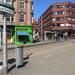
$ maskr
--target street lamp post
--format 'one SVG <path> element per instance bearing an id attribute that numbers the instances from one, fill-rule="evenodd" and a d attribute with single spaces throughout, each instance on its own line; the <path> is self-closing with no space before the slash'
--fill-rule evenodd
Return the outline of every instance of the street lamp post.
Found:
<path id="1" fill-rule="evenodd" d="M 43 32 L 42 21 L 42 15 L 41 17 L 41 41 L 43 41 Z"/>
<path id="2" fill-rule="evenodd" d="M 46 31 L 44 31 L 44 41 L 46 41 Z"/>
<path id="3" fill-rule="evenodd" d="M 0 0 L 0 14 L 4 15 L 3 16 L 3 22 L 4 20 L 3 29 L 3 36 L 2 40 L 3 38 L 2 42 L 3 46 L 2 44 L 3 52 L 3 68 L 6 74 L 8 69 L 8 65 L 7 60 L 8 62 L 7 57 L 7 40 L 6 42 L 7 37 L 6 26 L 6 19 L 7 13 L 9 15 L 13 15 L 14 13 L 14 7 L 11 6 L 13 5 L 7 4 L 7 0 Z"/>
<path id="4" fill-rule="evenodd" d="M 6 31 L 6 14 L 4 12 L 3 17 L 4 21 L 3 30 L 3 67 L 6 72 L 7 72 L 8 67 L 7 62 L 7 47 L 6 36 L 7 38 Z"/>
<path id="5" fill-rule="evenodd" d="M 4 22 L 3 27 L 3 68 L 6 73 L 8 68 L 7 61 L 7 47 L 6 36 L 7 38 L 6 31 L 6 13 L 3 13 L 3 18 Z M 6 3 L 6 0 L 4 0 L 4 3 Z"/>

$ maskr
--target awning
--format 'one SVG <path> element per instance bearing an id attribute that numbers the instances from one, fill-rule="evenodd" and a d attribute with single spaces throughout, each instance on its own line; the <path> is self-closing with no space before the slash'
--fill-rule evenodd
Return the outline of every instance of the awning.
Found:
<path id="1" fill-rule="evenodd" d="M 29 33 L 27 32 L 17 32 L 17 35 L 29 35 Z"/>
<path id="2" fill-rule="evenodd" d="M 15 9 L 12 5 L 5 3 L 0 3 L 0 6 L 8 8 L 14 11 L 15 11 Z"/>

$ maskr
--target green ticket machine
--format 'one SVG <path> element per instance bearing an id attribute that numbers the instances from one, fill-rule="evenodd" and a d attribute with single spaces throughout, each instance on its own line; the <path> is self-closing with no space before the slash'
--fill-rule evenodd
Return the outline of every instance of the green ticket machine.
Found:
<path id="1" fill-rule="evenodd" d="M 13 38 L 15 45 L 30 44 L 32 44 L 33 40 L 33 36 L 32 38 L 33 34 L 33 30 L 32 26 L 15 26 L 14 33 L 13 31 L 14 35 L 14 38 Z"/>

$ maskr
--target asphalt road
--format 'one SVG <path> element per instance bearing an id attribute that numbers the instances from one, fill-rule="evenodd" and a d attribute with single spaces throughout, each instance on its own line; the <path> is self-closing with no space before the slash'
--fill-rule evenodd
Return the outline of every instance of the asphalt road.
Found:
<path id="1" fill-rule="evenodd" d="M 75 75 L 75 40 L 67 40 L 69 41 L 55 43 L 42 45 L 37 46 L 29 47 L 24 48 L 24 57 L 30 56 L 28 58 L 24 60 L 25 64 L 23 67 L 16 69 L 15 67 L 7 74 L 10 75 Z M 14 58 L 15 56 L 15 50 L 10 50 L 9 52 L 8 50 L 8 55 L 9 59 Z M 9 68 L 15 64 L 15 63 L 15 62 L 8 65 L 9 67 Z M 0 60 L 2 60 L 2 52 L 0 52 Z M 0 71 L 0 75 L 3 75 L 3 71 Z"/>

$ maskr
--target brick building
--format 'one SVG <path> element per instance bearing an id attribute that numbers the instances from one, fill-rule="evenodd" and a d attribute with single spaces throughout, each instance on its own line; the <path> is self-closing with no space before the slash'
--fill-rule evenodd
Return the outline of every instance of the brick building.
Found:
<path id="1" fill-rule="evenodd" d="M 39 37 L 38 30 L 38 23 L 35 18 L 33 21 L 33 42 L 36 41 L 38 41 Z"/>
<path id="2" fill-rule="evenodd" d="M 33 1 L 31 0 L 16 0 L 15 4 L 16 2 L 15 7 L 16 11 L 15 18 L 16 20 L 15 21 L 16 25 L 32 25 L 33 17 Z"/>
<path id="3" fill-rule="evenodd" d="M 7 43 L 11 43 L 12 41 L 12 29 L 14 26 L 14 16 L 13 18 L 14 14 L 11 15 L 11 16 L 7 14 L 6 21 L 7 21 L 6 25 L 7 23 Z M 3 41 L 2 37 L 3 25 L 3 14 L 0 13 L 0 44 L 2 44 L 2 39 Z M 13 6 L 14 7 L 15 0 L 7 0 L 7 4 L 9 4 Z M 2 5 L 3 1 L 3 0 L 0 2 Z"/>
<path id="4" fill-rule="evenodd" d="M 33 21 L 33 1 L 31 0 L 7 0 L 8 5 L 9 4 L 12 4 L 15 9 L 15 14 L 10 16 L 11 15 L 7 15 L 7 20 L 6 18 L 7 22 L 7 43 L 10 43 L 8 44 L 13 43 L 13 36 L 12 31 L 13 33 L 13 28 L 16 26 L 25 26 L 32 25 Z M 0 14 L 0 28 L 2 31 L 3 25 L 3 16 L 4 15 Z M 2 32 L 1 30 L 0 33 L 0 44 L 2 41 Z"/>
<path id="5" fill-rule="evenodd" d="M 38 23 L 35 18 L 33 21 L 33 31 L 37 31 L 36 32 L 38 31 Z"/>
<path id="6" fill-rule="evenodd" d="M 50 6 L 49 7 L 40 17 L 38 20 L 39 26 L 39 31 L 38 29 L 40 36 L 41 34 L 41 32 L 44 37 L 44 33 L 48 31 L 52 32 L 53 33 L 62 31 L 63 33 L 67 33 L 67 36 L 70 37 L 75 37 L 75 3 L 69 2 L 59 2 L 61 3 L 57 3 L 53 4 Z M 42 27 L 42 33 L 41 31 L 41 26 Z"/>

